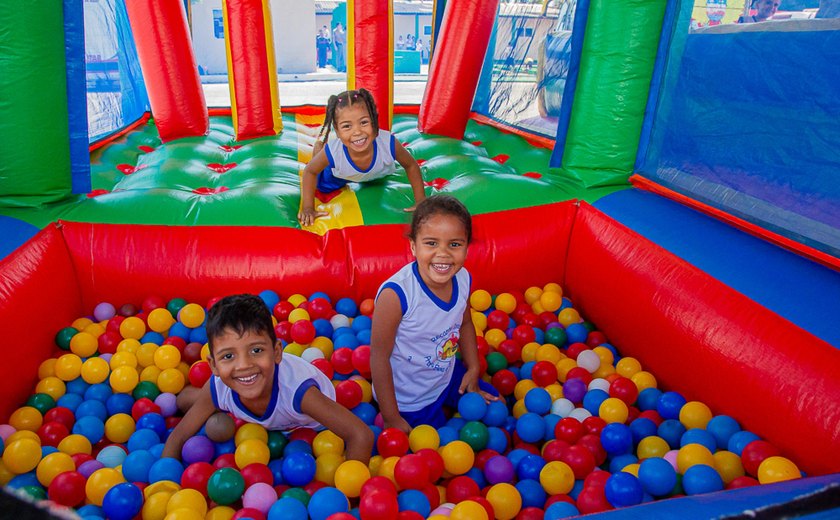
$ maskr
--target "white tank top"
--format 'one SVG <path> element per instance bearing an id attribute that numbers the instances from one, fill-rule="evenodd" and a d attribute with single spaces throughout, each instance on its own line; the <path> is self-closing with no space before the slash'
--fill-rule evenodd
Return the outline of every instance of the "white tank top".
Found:
<path id="1" fill-rule="evenodd" d="M 396 169 L 395 154 L 395 141 L 393 136 L 389 131 L 380 130 L 374 141 L 373 159 L 369 168 L 362 170 L 354 164 L 345 145 L 338 139 L 330 139 L 325 149 L 330 165 L 322 172 L 328 176 L 353 182 L 362 182 L 377 179 L 394 173 Z"/>

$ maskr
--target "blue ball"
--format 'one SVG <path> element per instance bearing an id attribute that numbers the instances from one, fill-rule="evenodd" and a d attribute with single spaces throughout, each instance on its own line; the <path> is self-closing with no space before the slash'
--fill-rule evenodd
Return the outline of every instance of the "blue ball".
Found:
<path id="1" fill-rule="evenodd" d="M 285 483 L 282 476 L 282 467 L 283 459 L 281 458 L 270 460 L 267 466 L 272 473 L 273 479 L 273 486 L 281 485 Z"/>
<path id="2" fill-rule="evenodd" d="M 105 429 L 104 422 L 94 416 L 86 416 L 76 420 L 73 426 L 72 431 L 73 434 L 79 434 L 87 438 L 92 444 L 96 444 L 104 437 Z"/>
<path id="3" fill-rule="evenodd" d="M 662 422 L 659 426 L 657 432 L 658 436 L 663 438 L 669 445 L 673 449 L 678 449 L 680 446 L 680 439 L 687 429 L 677 420 L 669 419 Z"/>
<path id="4" fill-rule="evenodd" d="M 676 471 L 670 463 L 663 458 L 657 457 L 652 457 L 643 461 L 640 465 L 639 470 L 639 479 L 645 492 L 653 496 L 665 496 L 672 492 L 677 482 L 677 475 Z"/>
<path id="5" fill-rule="evenodd" d="M 80 377 L 73 380 L 66 383 L 66 393 L 75 394 L 83 396 L 85 392 L 90 385 L 86 382 Z"/>
<path id="6" fill-rule="evenodd" d="M 548 414 L 544 416 L 545 426 L 545 432 L 543 440 L 548 441 L 555 439 L 555 428 L 558 422 L 562 419 L 560 416 L 553 414 Z"/>
<path id="7" fill-rule="evenodd" d="M 286 458 L 287 457 L 295 453 L 304 453 L 312 455 L 312 448 L 310 444 L 303 440 L 298 439 L 291 441 L 285 446 L 283 454 Z"/>
<path id="8" fill-rule="evenodd" d="M 540 472 L 546 464 L 546 461 L 540 455 L 529 454 L 521 458 L 516 466 L 517 477 L 521 480 L 530 479 L 539 480 L 539 476 Z"/>
<path id="9" fill-rule="evenodd" d="M 315 475 L 316 469 L 316 464 L 315 459 L 311 454 L 303 452 L 295 452 L 284 457 L 281 469 L 283 479 L 289 486 L 303 486 L 311 482 Z"/>
<path id="10" fill-rule="evenodd" d="M 161 345 L 165 339 L 163 335 L 157 332 L 152 331 L 148 331 L 142 336 L 140 340 L 139 340 L 141 344 L 149 343 L 153 343 L 159 345 Z"/>
<path id="11" fill-rule="evenodd" d="M 539 481 L 534 479 L 522 479 L 514 485 L 522 498 L 522 508 L 533 507 L 542 509 L 547 498 L 546 493 Z"/>
<path id="12" fill-rule="evenodd" d="M 497 427 L 492 426 L 488 428 L 488 442 L 486 448 L 493 450 L 499 453 L 504 453 L 508 447 L 508 440 L 506 435 L 503 430 Z"/>
<path id="13" fill-rule="evenodd" d="M 631 422 L 630 429 L 633 436 L 633 443 L 637 444 L 646 437 L 657 435 L 657 427 L 655 422 L 650 419 L 642 417 L 644 418 L 638 418 Z"/>
<path id="14" fill-rule="evenodd" d="M 621 357 L 619 353 L 615 347 L 612 344 L 608 343 L 602 343 L 601 345 L 597 345 L 607 348 L 613 354 L 614 360 L 615 362 L 620 361 Z"/>
<path id="15" fill-rule="evenodd" d="M 189 338 L 189 342 L 204 344 L 208 342 L 208 338 L 205 325 L 201 325 L 190 332 Z"/>
<path id="16" fill-rule="evenodd" d="M 662 391 L 656 388 L 647 388 L 639 393 L 637 400 L 637 405 L 641 411 L 656 410 L 657 404 L 662 394 Z"/>
<path id="17" fill-rule="evenodd" d="M 579 516 L 580 514 L 579 510 L 573 505 L 567 502 L 557 501 L 545 509 L 544 520 L 559 520 L 572 517 Z"/>
<path id="18" fill-rule="evenodd" d="M 113 393 L 109 383 L 102 383 L 94 384 L 88 387 L 85 392 L 84 397 L 86 401 L 96 400 L 104 404 Z M 102 410 L 105 410 L 104 406 Z"/>
<path id="19" fill-rule="evenodd" d="M 148 450 L 156 459 L 160 459 L 162 456 L 163 450 L 166 444 L 162 443 L 158 443 L 150 447 Z"/>
<path id="20" fill-rule="evenodd" d="M 366 402 L 362 402 L 351 410 L 353 414 L 360 418 L 364 423 L 369 425 L 373 423 L 375 419 L 377 412 L 375 408 L 372 404 Z"/>
<path id="21" fill-rule="evenodd" d="M 506 368 L 514 375 L 517 381 L 522 379 L 521 374 L 520 367 L 516 366 L 510 366 Z"/>
<path id="22" fill-rule="evenodd" d="M 358 312 L 358 308 L 355 302 L 350 298 L 341 298 L 335 303 L 334 308 L 337 313 L 342 314 L 351 318 L 356 316 Z"/>
<path id="23" fill-rule="evenodd" d="M 541 416 L 531 412 L 528 412 L 519 417 L 516 423 L 516 432 L 523 441 L 530 443 L 535 443 L 543 438 L 545 431 L 545 424 Z"/>
<path id="24" fill-rule="evenodd" d="M 17 489 L 28 486 L 42 486 L 38 480 L 36 472 L 34 470 L 29 472 L 17 475 L 10 480 L 7 486 L 14 489 Z"/>
<path id="25" fill-rule="evenodd" d="M 628 465 L 638 463 L 638 459 L 634 454 L 628 453 L 616 456 L 610 461 L 609 470 L 612 473 L 616 473 L 620 471 Z"/>
<path id="26" fill-rule="evenodd" d="M 539 344 L 544 344 L 545 334 L 542 329 L 536 327 L 532 327 L 534 331 L 535 335 L 535 339 L 534 341 Z"/>
<path id="27" fill-rule="evenodd" d="M 534 361 L 530 361 L 522 364 L 520 368 L 520 377 L 523 379 L 532 379 L 532 370 L 536 363 Z"/>
<path id="28" fill-rule="evenodd" d="M 309 516 L 307 508 L 303 503 L 296 499 L 291 497 L 282 497 L 272 505 L 268 512 L 267 520 L 308 520 Z"/>
<path id="29" fill-rule="evenodd" d="M 45 457 L 50 454 L 58 452 L 58 448 L 51 446 L 42 446 L 41 450 L 42 452 L 41 458 L 43 459 Z"/>
<path id="30" fill-rule="evenodd" d="M 129 453 L 123 462 L 122 472 L 127 481 L 134 482 L 139 482 L 148 483 L 149 471 L 152 465 L 157 461 L 156 457 L 146 450 L 139 450 Z"/>
<path id="31" fill-rule="evenodd" d="M 687 495 L 703 494 L 712 492 L 722 490 L 724 486 L 722 479 L 717 471 L 712 467 L 702 464 L 697 464 L 687 469 L 684 474 L 681 482 L 683 488 Z"/>
<path id="32" fill-rule="evenodd" d="M 511 450 L 506 456 L 509 460 L 515 469 L 519 463 L 524 457 L 532 454 L 526 450 L 519 448 Z"/>
<path id="33" fill-rule="evenodd" d="M 232 438 L 227 441 L 215 443 L 215 447 L 214 452 L 216 458 L 224 454 L 235 453 L 236 446 L 235 444 L 235 440 Z"/>
<path id="34" fill-rule="evenodd" d="M 540 415 L 544 415 L 550 413 L 552 402 L 551 396 L 546 389 L 537 387 L 538 388 L 533 388 L 527 392 L 524 401 L 525 406 L 528 411 Z"/>
<path id="35" fill-rule="evenodd" d="M 327 293 L 318 291 L 311 294 L 307 300 L 312 301 L 318 298 L 321 298 L 325 300 L 331 304 L 331 299 Z"/>
<path id="36" fill-rule="evenodd" d="M 625 507 L 640 504 L 643 498 L 643 490 L 642 485 L 637 477 L 629 473 L 623 472 L 619 472 L 609 477 L 606 483 L 605 490 L 606 497 L 609 503 L 616 507 Z"/>
<path id="37" fill-rule="evenodd" d="M 333 330 L 332 338 L 333 342 L 337 338 L 343 334 L 349 334 L 354 336 L 355 334 L 351 327 L 340 327 Z"/>
<path id="38" fill-rule="evenodd" d="M 341 348 L 348 348 L 352 350 L 358 347 L 360 344 L 354 333 L 343 333 L 334 338 L 334 349 L 337 350 Z"/>
<path id="39" fill-rule="evenodd" d="M 575 500 L 577 500 L 579 496 L 583 489 L 583 479 L 579 480 L 576 480 L 571 491 L 569 492 L 569 496 Z"/>
<path id="40" fill-rule="evenodd" d="M 588 337 L 589 331 L 582 323 L 574 323 L 565 328 L 567 339 L 568 344 L 577 343 L 584 343 Z"/>
<path id="41" fill-rule="evenodd" d="M 152 483 L 164 480 L 168 480 L 180 484 L 181 478 L 184 468 L 181 462 L 177 459 L 166 457 L 158 460 L 153 463 L 149 470 L 149 482 Z"/>
<path id="42" fill-rule="evenodd" d="M 313 327 L 315 328 L 316 336 L 332 337 L 334 330 L 329 320 L 320 318 L 313 321 L 312 322 Z"/>
<path id="43" fill-rule="evenodd" d="M 115 520 L 130 520 L 136 516 L 141 510 L 143 503 L 143 494 L 139 488 L 131 483 L 121 483 L 116 485 L 107 491 L 104 497 L 102 505 L 102 509 L 108 519 Z"/>
<path id="44" fill-rule="evenodd" d="M 351 327 L 354 332 L 359 332 L 365 330 L 370 330 L 372 326 L 372 319 L 367 316 L 362 315 L 356 317 L 352 322 Z"/>
<path id="45" fill-rule="evenodd" d="M 108 415 L 111 416 L 121 413 L 130 415 L 132 407 L 135 402 L 131 395 L 127 394 L 117 393 L 110 396 L 105 403 Z"/>
<path id="46" fill-rule="evenodd" d="M 155 431 L 147 429 L 140 430 L 136 430 L 129 438 L 127 445 L 130 452 L 133 452 L 139 450 L 147 450 L 161 441 L 160 437 Z"/>
<path id="47" fill-rule="evenodd" d="M 413 511 L 418 513 L 424 518 L 428 517 L 431 512 L 431 505 L 427 497 L 421 491 L 410 489 L 400 492 L 398 496 L 397 496 L 399 511 Z"/>
<path id="48" fill-rule="evenodd" d="M 169 336 L 176 336 L 181 338 L 186 341 L 188 341 L 191 333 L 191 329 L 187 327 L 180 322 L 177 322 L 171 326 L 168 332 Z"/>
<path id="49" fill-rule="evenodd" d="M 98 418 L 101 421 L 106 421 L 109 415 L 105 404 L 100 400 L 84 400 L 76 409 L 75 414 L 77 419 L 90 416 Z M 91 389 L 96 387 L 92 386 Z"/>
<path id="50" fill-rule="evenodd" d="M 609 423 L 601 430 L 600 439 L 603 448 L 609 455 L 613 456 L 625 454 L 631 452 L 633 448 L 633 435 L 630 428 L 624 424 L 620 423 Z"/>
<path id="51" fill-rule="evenodd" d="M 270 313 L 273 313 L 274 308 L 280 301 L 280 296 L 275 292 L 271 290 L 265 290 L 259 293 L 259 297 L 261 298 L 268 309 Z"/>
<path id="52" fill-rule="evenodd" d="M 96 460 L 102 463 L 105 467 L 114 468 L 123 464 L 127 456 L 126 451 L 121 446 L 115 445 L 110 445 L 103 448 L 96 456 Z"/>
<path id="53" fill-rule="evenodd" d="M 714 417 L 707 423 L 706 428 L 715 438 L 718 449 L 727 449 L 730 438 L 741 429 L 737 421 L 732 417 L 725 415 L 719 415 Z"/>
<path id="54" fill-rule="evenodd" d="M 482 396 L 475 392 L 468 392 L 461 396 L 458 402 L 457 409 L 462 418 L 466 421 L 481 421 L 487 412 L 488 405 Z"/>
<path id="55" fill-rule="evenodd" d="M 508 415 L 508 409 L 503 401 L 499 400 L 500 401 L 492 401 L 485 406 L 487 406 L 485 414 L 481 421 L 488 426 L 503 426 Z"/>
<path id="56" fill-rule="evenodd" d="M 484 474 L 483 471 L 476 467 L 472 467 L 463 475 L 470 478 L 475 481 L 479 488 L 483 488 L 488 483 Z"/>
<path id="57" fill-rule="evenodd" d="M 464 418 L 460 417 L 452 417 L 447 421 L 446 426 L 448 426 L 459 432 L 467 422 Z"/>
<path id="58" fill-rule="evenodd" d="M 455 440 L 459 439 L 458 429 L 448 426 L 444 426 L 438 429 L 438 433 L 440 440 L 440 446 L 444 446 L 449 443 Z"/>
<path id="59" fill-rule="evenodd" d="M 63 407 L 68 409 L 74 412 L 77 408 L 84 400 L 81 394 L 69 393 L 66 393 L 58 399 L 56 405 L 59 407 Z"/>
<path id="60" fill-rule="evenodd" d="M 360 345 L 369 345 L 371 341 L 371 329 L 366 329 L 356 333 L 356 338 Z"/>
<path id="61" fill-rule="evenodd" d="M 728 450 L 734 453 L 740 457 L 742 454 L 744 448 L 750 443 L 756 440 L 760 440 L 759 436 L 747 430 L 743 430 L 735 433 L 730 437 L 727 446 Z"/>
<path id="62" fill-rule="evenodd" d="M 330 515 L 341 512 L 349 512 L 350 506 L 347 497 L 339 490 L 333 487 L 324 487 L 314 492 L 310 500 L 307 509 L 312 520 L 326 520 Z"/>
<path id="63" fill-rule="evenodd" d="M 656 409 L 663 419 L 679 419 L 679 413 L 681 409 L 687 402 L 683 396 L 676 392 L 670 391 L 662 394 L 658 400 Z"/>
<path id="64" fill-rule="evenodd" d="M 583 407 L 594 416 L 599 416 L 599 408 L 604 401 L 609 398 L 609 394 L 606 391 L 598 389 L 593 389 L 586 392 L 583 399 Z"/>
<path id="65" fill-rule="evenodd" d="M 705 429 L 693 428 L 688 430 L 681 436 L 680 447 L 690 444 L 700 444 L 706 447 L 710 452 L 714 453 L 717 449 L 717 442 L 713 435 Z"/>
<path id="66" fill-rule="evenodd" d="M 88 518 L 95 517 L 104 518 L 105 514 L 101 507 L 92 504 L 88 504 L 79 508 L 76 512 L 80 517 L 84 518 Z"/>
<path id="67" fill-rule="evenodd" d="M 157 413 L 146 413 L 136 421 L 136 430 L 145 429 L 149 429 L 157 433 L 160 439 L 164 439 L 167 431 L 165 420 L 161 414 Z"/>
<path id="68" fill-rule="evenodd" d="M 558 309 L 558 311 L 567 308 L 573 307 L 573 303 L 572 302 L 569 298 L 565 297 L 563 297 L 560 309 Z"/>

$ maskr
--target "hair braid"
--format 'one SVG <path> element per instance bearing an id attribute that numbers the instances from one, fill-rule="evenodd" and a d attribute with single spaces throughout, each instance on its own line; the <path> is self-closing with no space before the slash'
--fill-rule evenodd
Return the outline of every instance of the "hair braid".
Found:
<path id="1" fill-rule="evenodd" d="M 328 100 L 324 122 L 318 134 L 318 139 L 322 139 L 322 142 L 326 143 L 335 118 L 335 114 L 339 100 L 338 96 L 332 95 Z"/>

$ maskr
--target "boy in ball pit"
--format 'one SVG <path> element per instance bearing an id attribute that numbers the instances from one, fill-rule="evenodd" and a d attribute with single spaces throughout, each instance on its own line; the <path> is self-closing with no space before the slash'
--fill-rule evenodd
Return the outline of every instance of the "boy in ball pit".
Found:
<path id="1" fill-rule="evenodd" d="M 304 427 L 318 429 L 327 428 L 344 440 L 346 448 L 346 458 L 368 463 L 372 450 L 374 433 L 356 416 L 335 401 L 335 389 L 330 380 L 318 369 L 297 356 L 283 356 L 272 325 L 271 315 L 262 300 L 254 295 L 243 294 L 223 298 L 209 310 L 206 327 L 210 352 L 208 360 L 213 374 L 198 394 L 186 414 L 167 439 L 162 456 L 179 458 L 184 443 L 202 427 L 210 416 L 218 410 L 229 412 L 235 417 L 248 422 L 262 425 L 269 430 L 291 430 Z"/>

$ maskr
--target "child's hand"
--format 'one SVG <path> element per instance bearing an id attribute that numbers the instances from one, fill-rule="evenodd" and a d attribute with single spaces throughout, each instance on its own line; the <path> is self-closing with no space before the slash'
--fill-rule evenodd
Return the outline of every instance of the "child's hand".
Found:
<path id="1" fill-rule="evenodd" d="M 405 419 L 399 416 L 393 420 L 383 420 L 385 428 L 396 428 L 402 431 L 408 435 L 412 429 Z"/>
<path id="2" fill-rule="evenodd" d="M 478 383 L 479 374 L 477 369 L 468 369 L 464 376 L 463 376 L 461 384 L 459 388 L 459 393 L 462 394 L 466 392 L 475 392 L 482 396 L 486 402 L 497 401 L 499 398 L 482 390 L 481 389 Z"/>
<path id="3" fill-rule="evenodd" d="M 417 203 L 416 203 L 406 209 L 405 207 L 403 211 L 408 213 L 412 212 L 416 209 Z"/>
<path id="4" fill-rule="evenodd" d="M 303 227 L 312 225 L 317 218 L 321 217 L 325 217 L 329 215 L 329 213 L 324 211 L 317 211 L 313 209 L 302 209 L 298 215 L 298 219 Z"/>

